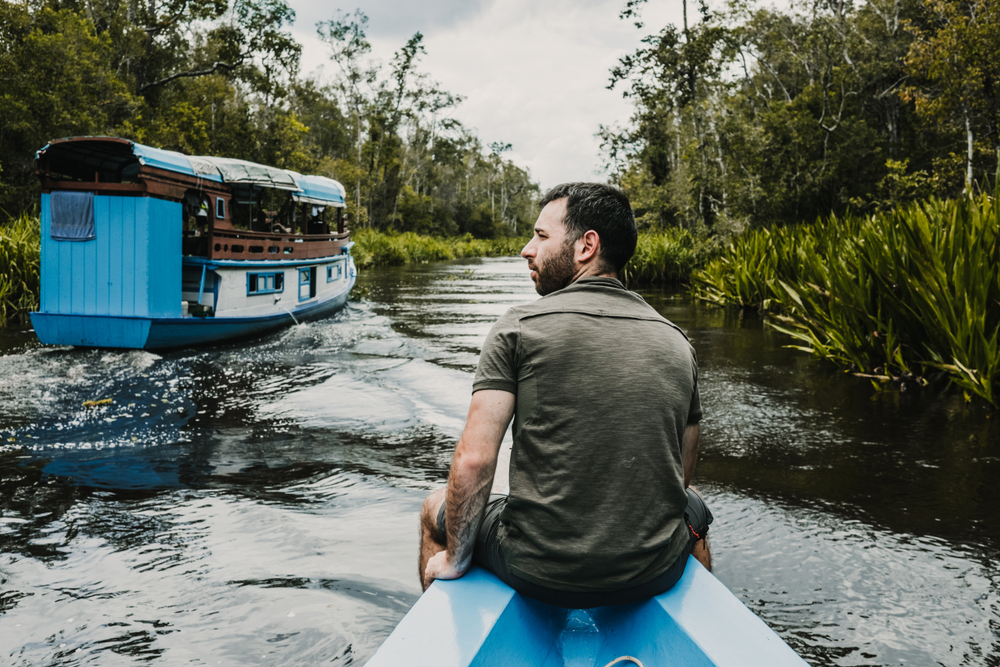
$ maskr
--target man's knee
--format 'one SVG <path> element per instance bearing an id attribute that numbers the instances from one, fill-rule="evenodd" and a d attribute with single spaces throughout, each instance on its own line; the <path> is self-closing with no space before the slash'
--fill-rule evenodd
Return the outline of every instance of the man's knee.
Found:
<path id="1" fill-rule="evenodd" d="M 688 505 L 685 512 L 685 518 L 691 531 L 699 540 L 707 534 L 709 526 L 713 521 L 714 517 L 698 491 L 693 487 L 689 487 L 686 491 L 688 498 Z"/>
<path id="2" fill-rule="evenodd" d="M 698 491 L 693 487 L 689 487 L 687 491 L 688 499 L 688 506 L 685 512 L 685 517 L 692 535 L 692 544 L 691 555 L 710 571 L 712 570 L 712 560 L 708 537 L 709 525 L 713 522 L 714 517 Z"/>

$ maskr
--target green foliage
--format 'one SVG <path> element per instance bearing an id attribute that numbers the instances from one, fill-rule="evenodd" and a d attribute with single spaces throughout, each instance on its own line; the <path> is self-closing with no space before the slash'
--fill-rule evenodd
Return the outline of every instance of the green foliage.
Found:
<path id="1" fill-rule="evenodd" d="M 921 383 L 931 373 L 944 373 L 967 392 L 1000 406 L 1000 206 L 995 198 L 984 196 L 946 200 L 933 198 L 865 216 L 830 217 L 814 225 L 748 232 L 693 277 L 697 297 L 717 303 L 761 308 L 773 312 L 778 323 L 772 325 L 796 339 L 802 349 L 882 381 L 910 379 Z"/>
<path id="2" fill-rule="evenodd" d="M 776 280 L 781 271 L 794 271 L 798 252 L 808 252 L 807 247 L 814 246 L 816 235 L 809 233 L 798 233 L 798 228 L 777 228 L 770 230 L 750 230 L 734 239 L 722 255 L 709 262 L 702 270 L 694 272 L 692 276 L 695 294 L 701 299 L 721 305 L 733 305 L 745 308 L 757 308 L 768 310 L 774 305 Z"/>
<path id="3" fill-rule="evenodd" d="M 40 255 L 40 221 L 37 215 L 24 214 L 16 218 L 12 219 L 0 227 L 0 327 L 15 323 L 25 325 L 29 323 L 29 313 L 38 309 L 39 305 Z"/>
<path id="4" fill-rule="evenodd" d="M 102 134 L 115 128 L 136 109 L 138 101 L 109 67 L 114 50 L 108 35 L 98 34 L 91 22 L 69 10 L 44 7 L 33 13 L 25 5 L 5 2 L 0 4 L 0 97 L 0 177 L 0 210 L 16 212 L 37 206 L 37 185 L 33 170 L 33 154 L 51 139 L 71 135 Z"/>
<path id="5" fill-rule="evenodd" d="M 370 229 L 364 229 L 354 234 L 355 245 L 351 251 L 359 268 L 368 268 L 380 266 L 398 266 L 414 263 L 424 263 L 470 257 L 517 256 L 529 239 L 509 237 L 497 239 L 477 239 L 469 235 L 447 238 L 424 236 L 412 232 L 389 234 Z"/>
<path id="6" fill-rule="evenodd" d="M 371 59 L 364 14 L 341 15 L 318 26 L 342 75 L 329 87 L 298 76 L 300 46 L 285 29 L 295 17 L 286 0 L 167 0 L 157 3 L 66 4 L 43 0 L 37 3 L 0 3 L 0 177 L 0 209 L 14 213 L 35 208 L 39 192 L 32 161 L 35 152 L 55 137 L 107 134 L 189 154 L 222 155 L 335 178 L 348 188 L 348 209 L 352 226 L 444 236 L 466 233 L 489 238 L 524 235 L 534 218 L 538 187 L 525 172 L 500 155 L 509 145 L 494 141 L 489 149 L 450 115 L 462 98 L 443 90 L 418 67 L 425 50 L 420 32 L 407 39 L 387 66 Z"/>
<path id="7" fill-rule="evenodd" d="M 353 165 L 338 177 L 348 189 L 351 218 L 382 231 L 416 231 L 426 234 L 449 236 L 457 232 L 491 237 L 524 234 L 535 216 L 534 202 L 540 191 L 525 172 L 500 156 L 511 145 L 493 141 L 488 151 L 479 140 L 449 114 L 463 99 L 446 91 L 418 68 L 424 51 L 422 34 L 416 32 L 396 53 L 387 69 L 372 60 L 366 34 L 368 19 L 361 11 L 350 14 L 341 13 L 317 26 L 320 37 L 328 46 L 330 55 L 341 75 L 329 92 L 343 111 L 344 136 L 349 137 L 350 147 L 342 146 L 335 159 Z"/>
<path id="8" fill-rule="evenodd" d="M 688 281 L 693 270 L 700 264 L 705 252 L 704 247 L 696 242 L 692 234 L 686 230 L 672 229 L 661 232 L 651 233 L 640 233 L 635 253 L 623 270 L 622 277 L 629 284 L 640 284 L 663 283 L 675 284 Z"/>
<path id="9" fill-rule="evenodd" d="M 908 30 L 914 37 L 905 61 L 910 78 L 901 90 L 902 98 L 915 102 L 918 113 L 928 126 L 934 125 L 945 128 L 951 135 L 964 137 L 965 186 L 972 187 L 976 168 L 995 166 L 1000 155 L 1000 140 L 995 129 L 1000 121 L 1000 100 L 996 88 L 1000 75 L 1000 3 L 996 0 L 923 0 L 922 20 L 911 23 Z"/>
<path id="10" fill-rule="evenodd" d="M 680 29 L 670 25 L 644 39 L 645 46 L 622 58 L 611 74 L 611 87 L 620 85 L 635 102 L 635 113 L 627 127 L 600 129 L 608 171 L 636 203 L 641 224 L 651 228 L 680 225 L 697 233 L 724 234 L 746 227 L 793 223 L 847 210 L 868 210 L 933 195 L 957 195 L 964 180 L 993 178 L 1000 153 L 1000 96 L 996 95 L 1000 58 L 1000 0 L 869 0 L 859 3 L 818 3 L 795 0 L 782 9 L 732 0 L 724 5 L 699 5 L 698 20 Z M 631 0 L 623 17 L 634 18 L 642 2 Z"/>
<path id="11" fill-rule="evenodd" d="M 886 174 L 876 185 L 874 196 L 868 201 L 860 198 L 852 198 L 850 204 L 859 211 L 874 208 L 884 209 L 892 208 L 898 204 L 917 200 L 929 193 L 943 191 L 947 187 L 939 177 L 931 176 L 926 170 L 909 171 L 909 158 L 900 161 L 888 159 L 885 165 Z"/>

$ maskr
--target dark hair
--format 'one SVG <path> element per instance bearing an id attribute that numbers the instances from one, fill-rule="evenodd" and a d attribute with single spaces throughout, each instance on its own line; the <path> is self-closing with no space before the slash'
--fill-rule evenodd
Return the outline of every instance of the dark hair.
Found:
<path id="1" fill-rule="evenodd" d="M 573 243 L 589 230 L 594 230 L 600 238 L 600 260 L 605 269 L 620 271 L 633 255 L 637 242 L 637 229 L 634 216 L 627 196 L 619 189 L 609 185 L 598 183 L 575 182 L 558 185 L 547 192 L 539 203 L 542 209 L 549 203 L 567 197 L 567 209 L 563 222 L 567 231 L 566 243 Z"/>

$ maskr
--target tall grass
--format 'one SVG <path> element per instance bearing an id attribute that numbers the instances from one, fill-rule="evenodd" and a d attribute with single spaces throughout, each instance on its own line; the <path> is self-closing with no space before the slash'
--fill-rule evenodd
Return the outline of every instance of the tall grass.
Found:
<path id="1" fill-rule="evenodd" d="M 994 405 L 1000 405 L 1000 206 L 995 198 L 986 195 L 949 200 L 931 199 L 867 216 L 831 217 L 816 224 L 775 230 L 748 232 L 731 245 L 725 254 L 693 275 L 694 295 L 712 302 L 765 309 L 776 315 L 771 325 L 796 339 L 800 348 L 880 381 L 911 379 L 923 383 L 927 376 L 944 373 L 969 395 L 980 396 Z"/>
<path id="2" fill-rule="evenodd" d="M 453 238 L 442 238 L 419 235 L 415 233 L 387 234 L 369 229 L 363 229 L 352 233 L 352 239 L 355 243 L 352 251 L 356 264 L 361 268 L 384 266 L 398 266 L 407 264 L 449 260 L 468 257 L 516 256 L 527 242 L 525 238 L 474 239 L 471 235 Z"/>
<path id="3" fill-rule="evenodd" d="M 673 283 L 687 282 L 692 272 L 701 262 L 704 250 L 687 230 L 679 229 L 670 229 L 661 232 L 643 233 L 639 235 L 636 250 L 631 259 L 622 271 L 625 281 L 630 284 Z"/>
<path id="4" fill-rule="evenodd" d="M 29 312 L 39 309 L 40 217 L 23 214 L 0 226 L 0 326 L 29 323 Z"/>

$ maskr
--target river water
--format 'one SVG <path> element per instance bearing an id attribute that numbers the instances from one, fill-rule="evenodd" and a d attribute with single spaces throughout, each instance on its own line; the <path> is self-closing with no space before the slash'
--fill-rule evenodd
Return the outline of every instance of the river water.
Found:
<path id="1" fill-rule="evenodd" d="M 0 665 L 268 665 L 363 664 L 419 596 L 416 568 L 417 512 L 425 493 L 445 481 L 452 450 L 462 428 L 479 347 L 491 324 L 508 306 L 537 298 L 519 259 L 485 259 L 365 272 L 347 309 L 331 319 L 301 325 L 253 342 L 159 354 L 40 347 L 29 332 L 5 331 L 0 348 Z M 644 292 L 657 309 L 688 332 L 700 356 L 705 417 L 697 481 L 716 517 L 712 532 L 716 576 L 813 665 L 1000 665 L 1000 417 L 948 390 L 883 391 L 781 345 L 789 342 L 754 318 L 696 305 L 680 293 Z"/>

